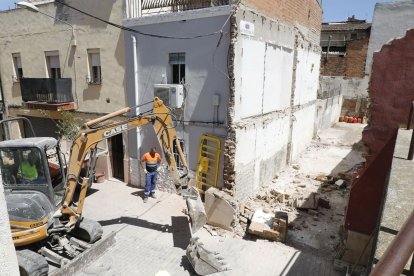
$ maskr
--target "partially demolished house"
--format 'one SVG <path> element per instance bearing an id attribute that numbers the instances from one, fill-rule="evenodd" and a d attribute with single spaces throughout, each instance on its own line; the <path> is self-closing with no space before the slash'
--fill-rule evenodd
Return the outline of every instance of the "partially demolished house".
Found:
<path id="1" fill-rule="evenodd" d="M 238 199 L 243 199 L 254 193 L 261 185 L 272 180 L 276 174 L 303 151 L 313 138 L 317 91 L 319 82 L 320 48 L 319 44 L 322 13 L 321 0 L 298 1 L 245 0 L 241 1 L 188 1 L 184 4 L 173 5 L 166 1 L 143 1 L 141 5 L 135 5 L 137 1 L 130 1 L 124 26 L 132 30 L 125 36 L 126 54 L 126 91 L 130 105 L 139 105 L 147 102 L 164 91 L 185 91 L 183 96 L 172 103 L 178 118 L 177 128 L 188 157 L 190 169 L 201 187 L 218 186 Z M 144 129 L 129 136 L 128 147 L 131 177 L 137 175 L 138 165 L 137 160 L 153 140 L 149 131 Z M 207 159 L 201 152 L 206 142 L 205 135 L 219 139 L 220 146 L 214 145 L 215 158 Z M 210 173 L 218 176 L 212 180 L 207 178 Z M 138 183 L 139 179 L 131 179 L 131 183 Z M 217 172 L 209 171 L 211 167 L 217 168 Z"/>

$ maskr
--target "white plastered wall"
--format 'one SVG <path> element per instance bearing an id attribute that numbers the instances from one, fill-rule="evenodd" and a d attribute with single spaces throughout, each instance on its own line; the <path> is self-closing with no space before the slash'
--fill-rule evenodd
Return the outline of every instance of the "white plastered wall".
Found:
<path id="1" fill-rule="evenodd" d="M 308 43 L 302 41 L 295 47 L 299 29 L 263 18 L 258 19 L 257 14 L 246 12 L 238 14 L 238 19 L 254 23 L 255 36 L 239 34 L 235 46 L 235 92 L 234 115 L 236 139 L 235 170 L 236 174 L 235 189 L 236 198 L 242 199 L 252 194 L 261 186 L 272 180 L 281 169 L 291 160 L 295 160 L 311 141 L 314 134 L 317 92 L 319 84 L 320 52 Z"/>

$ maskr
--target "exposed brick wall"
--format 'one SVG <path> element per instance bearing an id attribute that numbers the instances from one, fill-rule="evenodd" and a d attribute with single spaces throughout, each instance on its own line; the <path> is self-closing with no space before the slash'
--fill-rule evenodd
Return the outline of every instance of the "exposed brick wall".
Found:
<path id="1" fill-rule="evenodd" d="M 395 128 L 401 125 L 405 125 L 407 121 L 410 109 L 411 103 L 414 99 L 414 51 L 413 47 L 414 43 L 414 29 L 407 31 L 406 36 L 400 39 L 393 40 L 390 44 L 384 45 L 381 51 L 374 54 L 370 87 L 369 92 L 371 103 L 369 111 L 369 126 L 367 130 L 363 132 L 363 139 L 370 151 L 370 154 L 374 156 L 387 140 L 394 132 Z"/>
<path id="2" fill-rule="evenodd" d="M 369 153 L 365 167 L 360 171 L 352 186 L 347 210 L 345 226 L 351 230 L 367 234 L 371 234 L 375 228 L 377 219 L 380 213 L 381 200 L 388 172 L 391 168 L 392 155 L 396 136 L 396 129 L 400 126 L 404 126 L 407 122 L 411 104 L 414 99 L 414 68 L 414 48 L 414 29 L 407 31 L 405 38 L 393 40 L 390 44 L 384 45 L 380 52 L 374 54 L 369 92 L 371 103 L 369 110 L 369 125 L 363 132 L 363 140 L 368 149 Z"/>
<path id="3" fill-rule="evenodd" d="M 348 99 L 344 98 L 341 110 L 341 116 L 346 116 L 363 118 L 366 116 L 368 108 L 368 100 L 364 98 L 350 99 Z"/>
<path id="4" fill-rule="evenodd" d="M 368 48 L 369 40 L 369 36 L 364 36 L 363 38 L 355 40 L 348 41 L 346 47 L 346 56 L 328 55 L 328 59 L 326 61 L 326 57 L 323 53 L 321 63 L 321 75 L 328 76 L 343 76 L 351 78 L 353 77 L 362 78 L 365 76 L 365 67 Z"/>
<path id="5" fill-rule="evenodd" d="M 349 41 L 347 44 L 346 66 L 346 70 L 345 77 L 357 77 L 362 78 L 365 74 L 365 67 L 368 48 L 369 40 L 369 36 L 366 36 L 360 39 Z"/>
<path id="6" fill-rule="evenodd" d="M 322 18 L 322 9 L 320 5 L 317 0 L 245 0 L 243 3 L 249 7 L 256 10 L 265 15 L 271 18 L 276 20 L 280 20 L 284 21 L 288 23 L 298 23 L 312 30 L 316 34 L 320 35 L 322 24 L 321 26 Z"/>
<path id="7" fill-rule="evenodd" d="M 326 76 L 345 76 L 346 72 L 346 67 L 347 61 L 346 63 L 346 58 L 342 56 L 332 55 L 328 55 L 327 59 L 326 56 L 322 54 L 321 69 L 321 75 Z"/>
<path id="8" fill-rule="evenodd" d="M 231 41 L 228 56 L 229 80 L 229 94 L 227 114 L 227 135 L 224 147 L 224 158 L 223 175 L 224 189 L 229 195 L 234 196 L 235 190 L 235 163 L 236 141 L 236 132 L 233 123 L 234 112 L 235 90 L 235 75 L 234 71 L 235 63 L 234 65 L 236 53 L 235 46 L 237 41 L 238 29 L 237 27 L 236 8 L 233 8 L 233 15 L 230 19 L 230 29 Z"/>

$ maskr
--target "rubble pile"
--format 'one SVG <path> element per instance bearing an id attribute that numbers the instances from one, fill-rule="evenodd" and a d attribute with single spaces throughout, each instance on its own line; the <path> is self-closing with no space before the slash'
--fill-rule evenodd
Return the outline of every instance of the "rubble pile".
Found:
<path id="1" fill-rule="evenodd" d="M 233 235 L 247 239 L 262 239 L 283 241 L 288 245 L 296 248 L 309 250 L 318 255 L 334 256 L 339 254 L 343 238 L 341 230 L 344 224 L 345 210 L 354 171 L 365 161 L 366 149 L 360 140 L 362 127 L 350 126 L 346 124 L 341 124 L 318 134 L 318 138 L 298 157 L 298 164 L 293 164 L 280 173 L 271 181 L 262 184 L 255 196 L 252 196 L 236 206 L 232 205 L 236 214 L 235 220 L 232 224 Z M 282 220 L 277 216 L 283 213 Z M 233 219 L 230 215 L 227 219 Z"/>
<path id="2" fill-rule="evenodd" d="M 239 229 L 234 229 L 240 236 L 251 235 L 261 238 L 293 244 L 300 244 L 314 248 L 333 252 L 340 242 L 339 231 L 344 219 L 344 208 L 349 191 L 348 187 L 351 182 L 351 173 L 338 173 L 334 175 L 321 175 L 313 176 L 302 174 L 298 165 L 293 165 L 284 175 L 291 175 L 290 179 L 283 176 L 274 179 L 270 185 L 260 188 L 255 197 L 250 198 L 245 202 L 239 205 Z M 274 219 L 282 214 L 283 219 Z M 274 225 L 275 220 L 278 224 Z"/>

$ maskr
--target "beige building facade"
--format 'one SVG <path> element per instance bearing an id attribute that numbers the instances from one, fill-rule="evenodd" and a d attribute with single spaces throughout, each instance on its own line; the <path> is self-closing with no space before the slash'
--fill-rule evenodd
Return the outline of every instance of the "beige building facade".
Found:
<path id="1" fill-rule="evenodd" d="M 50 1 L 42 1 L 27 1 L 36 6 L 40 12 L 18 7 L 14 9 L 0 12 L 0 75 L 4 105 L 4 117 L 26 116 L 31 120 L 37 136 L 57 136 L 56 121 L 62 118 L 62 111 L 69 111 L 79 123 L 95 118 L 122 108 L 126 105 L 124 89 L 125 62 L 123 30 L 91 17 L 77 10 L 94 15 L 105 21 L 122 24 L 123 14 L 123 0 L 91 0 L 87 1 L 75 0 L 64 1 L 65 5 Z M 115 176 L 124 179 L 123 153 L 123 138 L 121 134 L 104 146 L 104 152 L 109 158 L 103 161 L 107 176 Z M 116 148 L 117 155 L 116 160 L 113 158 L 111 148 Z M 111 168 L 110 164 L 122 164 L 117 168 Z"/>

